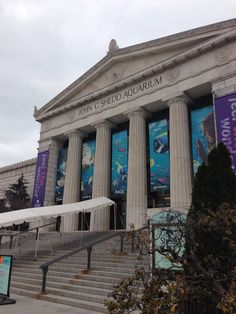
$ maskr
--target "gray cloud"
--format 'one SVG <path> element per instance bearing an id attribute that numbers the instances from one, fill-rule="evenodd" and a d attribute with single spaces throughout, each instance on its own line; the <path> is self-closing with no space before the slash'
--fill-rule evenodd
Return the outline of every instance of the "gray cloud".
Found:
<path id="1" fill-rule="evenodd" d="M 115 37 L 120 47 L 131 45 L 196 27 L 232 18 L 235 10 L 235 0 L 220 1 L 206 0 L 193 1 L 189 0 L 167 0 L 163 1 L 151 0 L 147 1 L 143 0 L 128 1 L 120 0 L 111 1 L 107 0 L 66 0 L 13 0 L 9 1 L 0 0 L 0 113 L 0 166 L 16 162 L 36 156 L 37 141 L 39 136 L 39 124 L 33 119 L 33 109 L 34 105 L 41 107 L 69 84 L 80 76 L 106 54 L 110 39 Z"/>

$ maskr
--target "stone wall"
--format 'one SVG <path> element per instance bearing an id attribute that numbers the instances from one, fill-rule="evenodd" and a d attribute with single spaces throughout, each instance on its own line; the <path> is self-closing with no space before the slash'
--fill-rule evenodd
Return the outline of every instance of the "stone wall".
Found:
<path id="1" fill-rule="evenodd" d="M 33 198 L 32 197 L 34 182 L 36 163 L 37 160 L 38 159 L 34 158 L 29 160 L 24 161 L 14 164 L 0 168 L 0 198 L 4 198 L 4 192 L 8 187 L 11 184 L 16 183 L 19 177 L 23 174 L 28 183 L 28 192 L 31 198 Z"/>

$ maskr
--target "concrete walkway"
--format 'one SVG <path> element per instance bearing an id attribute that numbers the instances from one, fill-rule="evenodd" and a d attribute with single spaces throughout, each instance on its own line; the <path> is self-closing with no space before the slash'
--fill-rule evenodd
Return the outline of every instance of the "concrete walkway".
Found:
<path id="1" fill-rule="evenodd" d="M 98 312 L 91 311 L 87 310 L 79 310 L 78 308 L 59 304 L 54 303 L 45 301 L 38 300 L 17 295 L 11 294 L 10 298 L 14 299 L 16 300 L 16 304 L 15 304 L 0 306 L 0 314 L 63 314 L 61 313 L 70 314 L 98 314 Z"/>

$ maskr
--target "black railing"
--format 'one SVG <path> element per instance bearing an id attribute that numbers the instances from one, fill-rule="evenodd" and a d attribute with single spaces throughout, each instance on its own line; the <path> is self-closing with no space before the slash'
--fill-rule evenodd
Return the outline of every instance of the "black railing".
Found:
<path id="1" fill-rule="evenodd" d="M 133 253 L 135 250 L 135 239 L 138 233 L 145 229 L 149 228 L 149 226 L 145 226 L 141 228 L 136 230 L 127 231 L 123 231 L 117 232 L 114 234 L 107 236 L 95 241 L 93 241 L 78 248 L 72 251 L 61 256 L 41 265 L 40 267 L 42 270 L 43 275 L 41 292 L 42 294 L 46 294 L 46 286 L 47 274 L 50 266 L 65 259 L 78 253 L 87 250 L 87 270 L 91 270 L 91 256 L 92 248 L 98 244 L 99 244 L 108 240 L 115 237 L 120 236 L 120 252 L 123 253 L 124 251 L 124 244 L 128 244 L 131 245 L 131 252 Z M 126 235 L 131 240 L 124 243 L 124 239 Z"/>
<path id="2" fill-rule="evenodd" d="M 136 250 L 137 246 L 137 243 L 139 246 L 139 239 L 137 239 L 142 231 L 149 229 L 149 225 L 146 225 L 141 228 L 128 231 L 122 233 L 120 237 L 121 237 L 120 244 L 120 252 L 123 253 L 124 251 L 124 245 L 129 246 L 131 247 L 131 251 L 133 254 Z"/>
<path id="3" fill-rule="evenodd" d="M 83 251 L 87 250 L 87 270 L 90 270 L 91 268 L 91 256 L 92 248 L 96 245 L 106 241 L 112 238 L 119 236 L 124 232 L 122 231 L 114 234 L 110 235 L 98 240 L 94 241 L 93 241 L 78 248 L 72 251 L 61 256 L 39 266 L 42 270 L 43 274 L 43 278 L 42 283 L 41 293 L 46 294 L 46 284 L 47 274 L 50 266 L 65 259 L 78 253 Z"/>
<path id="4" fill-rule="evenodd" d="M 27 233 L 34 230 L 36 231 L 36 235 L 35 238 L 37 241 L 39 234 L 39 229 L 45 227 L 56 224 L 58 224 L 58 222 L 56 221 L 54 222 L 53 222 L 38 226 L 30 229 L 17 232 L 8 232 L 4 230 L 3 229 L 3 233 L 0 233 L 0 247 L 1 249 L 2 238 L 5 237 L 10 237 L 9 246 L 9 247 L 7 248 L 12 249 L 12 246 L 13 238 L 25 233 Z"/>

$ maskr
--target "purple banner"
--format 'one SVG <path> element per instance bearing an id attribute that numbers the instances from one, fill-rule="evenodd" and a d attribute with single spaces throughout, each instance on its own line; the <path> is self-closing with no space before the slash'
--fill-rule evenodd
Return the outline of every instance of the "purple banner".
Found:
<path id="1" fill-rule="evenodd" d="M 45 152 L 38 153 L 37 163 L 36 167 L 35 178 L 34 186 L 32 203 L 32 207 L 39 207 L 44 206 L 44 200 L 46 184 L 47 172 L 48 167 L 49 151 L 45 151 Z"/>
<path id="2" fill-rule="evenodd" d="M 218 143 L 223 142 L 226 146 L 231 154 L 232 158 L 232 168 L 236 174 L 236 93 L 229 95 L 218 98 L 215 101 L 216 126 L 217 132 L 217 137 Z"/>

